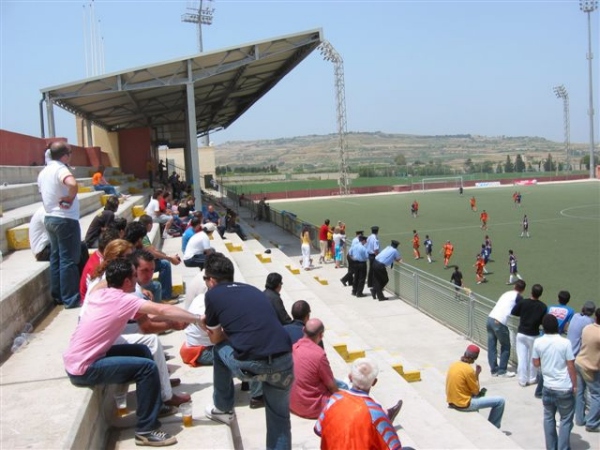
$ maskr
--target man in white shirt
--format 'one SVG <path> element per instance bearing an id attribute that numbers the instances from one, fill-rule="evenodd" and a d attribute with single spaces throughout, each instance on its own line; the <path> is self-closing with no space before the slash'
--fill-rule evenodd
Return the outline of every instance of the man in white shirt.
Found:
<path id="1" fill-rule="evenodd" d="M 38 186 L 42 197 L 42 201 L 46 215 L 44 222 L 51 243 L 50 258 L 51 294 L 56 303 L 62 304 L 67 308 L 80 307 L 79 278 L 78 264 L 80 260 L 81 234 L 79 222 L 80 214 L 79 202 L 77 196 L 78 188 L 76 179 L 67 167 L 72 153 L 68 143 L 56 141 L 50 145 L 52 161 L 41 171 L 38 177 Z"/>
<path id="2" fill-rule="evenodd" d="M 514 377 L 516 373 L 507 371 L 508 361 L 510 356 L 511 346 L 509 330 L 506 324 L 513 308 L 517 301 L 522 300 L 522 294 L 527 286 L 524 280 L 519 280 L 514 284 L 514 289 L 503 294 L 499 299 L 495 306 L 489 314 L 486 325 L 488 337 L 488 360 L 491 370 L 492 376 Z M 500 363 L 498 360 L 497 345 L 500 341 Z"/>
<path id="3" fill-rule="evenodd" d="M 164 225 L 164 230 L 162 235 L 163 239 L 169 238 L 168 230 L 170 229 L 173 222 L 173 216 L 166 214 L 161 210 L 159 202 L 159 197 L 161 197 L 163 193 L 162 189 L 156 189 L 153 194 L 153 195 L 145 209 L 145 213 L 152 218 L 154 222 L 159 224 Z"/>
<path id="4" fill-rule="evenodd" d="M 210 235 L 216 230 L 217 226 L 213 223 L 206 223 L 203 227 L 202 231 L 195 233 L 188 241 L 183 257 L 183 261 L 186 267 L 198 267 L 203 270 L 206 257 L 207 254 L 214 252 L 210 245 Z"/>
<path id="5" fill-rule="evenodd" d="M 29 237 L 30 247 L 37 261 L 49 261 L 50 253 L 50 241 L 44 225 L 44 220 L 46 213 L 43 206 L 37 209 L 32 217 L 29 224 Z"/>
<path id="6" fill-rule="evenodd" d="M 570 434 L 573 427 L 573 421 L 575 413 L 575 393 L 577 388 L 576 373 L 572 348 L 570 341 L 558 334 L 558 321 L 556 317 L 547 313 L 542 320 L 544 335 L 536 339 L 534 343 L 532 357 L 534 367 L 541 368 L 544 385 L 542 395 L 544 411 L 544 430 L 547 449 L 570 449 Z M 557 410 L 560 416 L 560 421 L 558 435 L 556 429 L 556 414 Z"/>

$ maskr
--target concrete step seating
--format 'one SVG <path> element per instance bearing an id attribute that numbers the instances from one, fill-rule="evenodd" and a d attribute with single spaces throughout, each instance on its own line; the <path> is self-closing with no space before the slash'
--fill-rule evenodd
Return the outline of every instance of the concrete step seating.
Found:
<path id="1" fill-rule="evenodd" d="M 2 279 L 2 291 L 0 299 L 0 314 L 2 326 L 0 333 L 1 338 L 0 354 L 5 355 L 10 348 L 14 337 L 26 322 L 34 322 L 44 315 L 53 304 L 50 295 L 49 263 L 36 261 L 29 247 L 28 234 L 28 224 L 33 214 L 41 205 L 41 201 L 26 204 L 26 199 L 21 198 L 19 203 L 25 205 L 6 211 L 0 219 L 0 248 L 3 254 L 3 260 L 0 264 Z M 81 213 L 80 226 L 83 237 L 95 215 L 102 210 L 100 202 L 101 192 L 78 194 Z M 132 206 L 146 204 L 150 195 L 147 189 L 145 195 L 131 196 L 120 205 L 116 215 L 132 220 Z M 8 195 L 14 194 L 18 196 L 19 190 L 6 190 L 2 193 Z M 22 250 L 10 252 L 11 246 Z M 75 173 L 83 172 L 80 167 Z"/>

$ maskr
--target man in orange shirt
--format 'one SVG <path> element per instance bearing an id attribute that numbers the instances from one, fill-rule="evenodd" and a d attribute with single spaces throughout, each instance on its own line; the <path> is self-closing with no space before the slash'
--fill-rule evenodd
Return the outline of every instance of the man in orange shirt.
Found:
<path id="1" fill-rule="evenodd" d="M 419 249 L 420 245 L 420 238 L 416 230 L 413 230 L 413 237 L 412 242 L 414 255 L 417 260 L 421 258 Z"/>
<path id="2" fill-rule="evenodd" d="M 411 205 L 411 215 L 416 218 L 418 215 L 419 204 L 418 203 L 415 199 Z"/>
<path id="3" fill-rule="evenodd" d="M 489 216 L 485 209 L 484 209 L 480 215 L 480 220 L 482 224 L 481 225 L 481 229 L 486 230 L 488 229 L 487 224 L 487 223 Z"/>
<path id="4" fill-rule="evenodd" d="M 99 191 L 103 191 L 109 195 L 114 195 L 118 197 L 124 196 L 118 192 L 114 186 L 110 185 L 108 181 L 104 177 L 105 166 L 99 166 L 98 171 L 93 174 L 92 179 L 92 183 L 94 187 L 94 190 Z"/>
<path id="5" fill-rule="evenodd" d="M 442 250 L 444 257 L 444 268 L 447 269 L 449 261 L 453 253 L 454 249 L 454 248 L 450 241 L 448 240 L 444 245 L 442 249 Z"/>
<path id="6" fill-rule="evenodd" d="M 474 266 L 476 269 L 476 274 L 477 284 L 481 284 L 481 283 L 486 281 L 485 277 L 483 276 L 484 270 L 485 262 L 481 254 L 477 254 L 476 262 Z"/>
<path id="7" fill-rule="evenodd" d="M 470 206 L 472 211 L 477 211 L 476 202 L 476 200 L 474 196 L 470 199 Z"/>

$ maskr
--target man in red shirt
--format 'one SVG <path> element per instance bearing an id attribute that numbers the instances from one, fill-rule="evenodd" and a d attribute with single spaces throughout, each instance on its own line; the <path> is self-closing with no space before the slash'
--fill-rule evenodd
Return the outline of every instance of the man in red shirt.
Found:
<path id="1" fill-rule="evenodd" d="M 330 395 L 338 391 L 338 385 L 334 377 L 325 352 L 318 344 L 322 340 L 325 329 L 321 320 L 314 318 L 307 321 L 304 328 L 304 336 L 293 345 L 294 373 L 294 379 L 290 396 L 290 410 L 296 415 L 309 419 L 316 419 L 329 399 Z"/>
<path id="2" fill-rule="evenodd" d="M 323 263 L 325 260 L 327 249 L 327 241 L 328 233 L 330 229 L 329 225 L 331 220 L 326 219 L 319 229 L 319 234 L 320 252 L 319 263 Z"/>
<path id="3" fill-rule="evenodd" d="M 113 228 L 109 228 L 100 235 L 98 242 L 98 249 L 90 256 L 83 269 L 80 280 L 80 295 L 82 304 L 86 296 L 88 285 L 92 275 L 97 267 L 103 262 L 103 253 L 105 248 L 112 240 L 119 239 L 119 231 Z"/>

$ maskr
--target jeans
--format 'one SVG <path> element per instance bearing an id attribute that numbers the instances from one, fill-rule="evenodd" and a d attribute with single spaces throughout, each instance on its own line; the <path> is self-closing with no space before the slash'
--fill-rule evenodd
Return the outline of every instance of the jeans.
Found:
<path id="1" fill-rule="evenodd" d="M 146 285 L 141 285 L 142 288 L 149 291 L 153 294 L 153 302 L 160 303 L 162 302 L 162 287 L 160 282 L 154 281 L 152 281 Z"/>
<path id="2" fill-rule="evenodd" d="M 510 354 L 511 347 L 509 330 L 507 326 L 490 317 L 488 317 L 486 325 L 488 341 L 488 361 L 491 369 L 491 373 L 499 375 L 506 373 Z M 497 345 L 499 341 L 500 345 L 500 362 L 498 363 Z"/>
<path id="3" fill-rule="evenodd" d="M 79 222 L 75 220 L 50 216 L 46 216 L 44 220 L 44 224 L 48 234 L 51 248 L 50 255 L 51 293 L 52 297 L 65 305 L 65 308 L 74 308 L 80 306 L 79 279 L 79 272 L 78 265 L 81 254 L 81 234 Z"/>
<path id="4" fill-rule="evenodd" d="M 168 369 L 164 351 L 162 344 L 159 339 L 157 334 L 126 333 L 124 331 L 115 341 L 113 345 L 140 344 L 147 346 L 157 367 L 159 375 L 161 392 L 161 397 L 163 401 L 167 401 L 171 399 L 173 395 L 172 388 L 170 382 L 170 375 Z"/>
<path id="5" fill-rule="evenodd" d="M 577 390 L 575 402 L 575 423 L 580 426 L 586 425 L 586 428 L 597 429 L 600 427 L 600 371 L 592 372 L 593 377 L 590 380 L 589 375 L 586 378 L 584 371 L 576 363 L 577 383 Z M 587 415 L 585 413 L 585 406 L 586 390 L 589 390 L 590 400 L 589 409 Z"/>
<path id="6" fill-rule="evenodd" d="M 171 264 L 169 261 L 161 259 L 157 259 L 155 271 L 159 273 L 159 281 L 161 285 L 162 289 L 162 299 L 168 300 L 172 298 L 172 279 Z"/>
<path id="7" fill-rule="evenodd" d="M 517 333 L 516 346 L 518 361 L 517 375 L 519 384 L 523 386 L 534 383 L 537 376 L 537 369 L 533 366 L 532 357 L 533 344 L 537 336 L 529 336 L 521 333 Z"/>
<path id="8" fill-rule="evenodd" d="M 83 375 L 74 375 L 68 374 L 73 386 L 86 387 L 102 384 L 124 384 L 132 381 L 136 381 L 137 417 L 136 432 L 146 432 L 155 430 L 159 428 L 158 414 L 162 405 L 160 393 L 160 384 L 158 371 L 148 347 L 138 344 L 128 344 L 124 345 L 115 345 L 110 348 L 106 356 L 97 360 L 91 364 Z"/>
<path id="9" fill-rule="evenodd" d="M 544 387 L 542 400 L 544 408 L 544 429 L 546 445 L 546 450 L 570 450 L 570 436 L 573 425 L 573 421 L 575 410 L 575 399 L 571 390 L 555 390 Z M 558 435 L 556 429 L 556 414 L 557 410 L 560 416 L 560 421 Z"/>
<path id="10" fill-rule="evenodd" d="M 103 191 L 107 194 L 109 195 L 120 196 L 115 187 L 110 185 L 102 185 L 98 184 L 100 185 L 95 185 L 94 188 L 97 191 Z"/>
<path id="11" fill-rule="evenodd" d="M 233 347 L 226 340 L 216 345 L 213 350 L 214 362 L 214 391 L 213 396 L 214 404 L 220 411 L 232 411 L 234 406 L 234 393 L 233 376 L 246 381 L 262 381 L 267 430 L 266 443 L 266 449 L 291 449 L 291 427 L 289 405 L 289 399 L 291 387 L 293 380 L 293 361 L 291 352 L 269 360 L 258 360 L 242 361 L 235 359 Z"/>
<path id="12" fill-rule="evenodd" d="M 462 411 L 477 411 L 480 409 L 491 408 L 488 418 L 488 421 L 498 428 L 500 428 L 506 401 L 501 397 L 490 396 L 492 397 L 474 397 L 472 398 L 469 406 Z"/>

